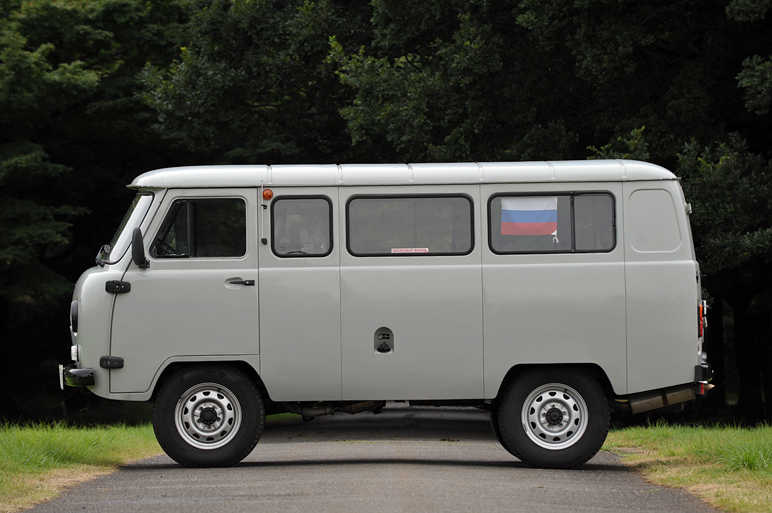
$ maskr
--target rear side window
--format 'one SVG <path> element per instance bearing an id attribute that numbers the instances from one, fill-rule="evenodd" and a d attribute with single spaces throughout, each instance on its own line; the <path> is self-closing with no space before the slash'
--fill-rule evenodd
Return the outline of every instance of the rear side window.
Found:
<path id="1" fill-rule="evenodd" d="M 329 255 L 332 250 L 331 203 L 327 197 L 283 197 L 275 200 L 272 204 L 272 237 L 273 252 L 280 257 L 319 257 Z"/>
<path id="2" fill-rule="evenodd" d="M 492 251 L 496 253 L 603 252 L 611 251 L 615 245 L 614 198 L 608 193 L 589 193 L 585 194 L 575 194 L 500 196 L 493 197 L 489 203 L 489 240 Z"/>
<path id="3" fill-rule="evenodd" d="M 472 205 L 469 198 L 461 196 L 402 196 L 398 197 L 355 197 L 348 202 L 347 209 L 348 252 L 356 256 L 404 256 L 469 254 L 472 250 Z"/>
<path id="4" fill-rule="evenodd" d="M 211 199 L 178 199 L 172 204 L 160 231 L 150 248 L 151 255 L 158 258 L 221 257 L 238 257 L 246 255 L 246 206 L 243 200 L 235 198 L 215 198 Z"/>

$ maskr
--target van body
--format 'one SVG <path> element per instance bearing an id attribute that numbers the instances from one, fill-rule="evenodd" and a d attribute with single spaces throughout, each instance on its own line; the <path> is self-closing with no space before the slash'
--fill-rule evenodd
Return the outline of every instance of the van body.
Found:
<path id="1" fill-rule="evenodd" d="M 345 165 L 209 166 L 164 169 L 141 174 L 128 186 L 138 192 L 111 245 L 101 249 L 95 267 L 86 271 L 76 283 L 71 310 L 73 364 L 59 367 L 61 385 L 86 386 L 99 397 L 133 401 L 155 400 L 154 426 L 162 447 L 178 462 L 192 466 L 229 465 L 245 457 L 258 441 L 266 414 L 292 411 L 306 417 L 341 412 L 380 411 L 385 401 L 468 406 L 490 409 L 494 431 L 504 447 L 525 462 L 544 467 L 576 467 L 597 453 L 608 431 L 609 407 L 641 412 L 689 400 L 704 392 L 711 371 L 701 360 L 705 310 L 685 200 L 677 178 L 664 168 L 642 162 L 589 160 L 572 162 Z"/>

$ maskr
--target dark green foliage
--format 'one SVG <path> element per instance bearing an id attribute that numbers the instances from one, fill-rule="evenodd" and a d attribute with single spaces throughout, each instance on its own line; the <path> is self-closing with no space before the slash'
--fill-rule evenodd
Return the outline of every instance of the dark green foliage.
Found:
<path id="1" fill-rule="evenodd" d="M 346 158 L 350 140 L 337 110 L 352 96 L 340 87 L 332 64 L 327 60 L 329 36 L 337 34 L 341 40 L 354 47 L 368 40 L 365 23 L 369 15 L 369 8 L 358 1 L 321 1 L 316 3 L 299 1 L 198 0 L 187 4 L 191 18 L 179 60 L 166 70 L 149 65 L 143 72 L 146 85 L 145 101 L 158 111 L 161 126 L 166 130 L 180 131 L 191 148 L 201 148 L 214 152 L 219 160 L 235 163 L 264 162 L 275 163 L 339 161 Z"/>
<path id="2" fill-rule="evenodd" d="M 41 392 L 56 387 L 56 360 L 68 361 L 67 306 L 75 277 L 92 263 L 99 245 L 108 241 L 131 197 L 124 185 L 139 172 L 182 160 L 170 148 L 171 137 L 161 136 L 151 128 L 155 117 L 136 95 L 139 89 L 138 73 L 149 61 L 161 66 L 170 62 L 178 47 L 172 43 L 184 16 L 176 1 L 144 2 L 136 0 L 1 0 L 0 5 L 0 328 L 4 332 L 0 353 L 4 361 L 14 363 L 8 377 L 14 402 L 0 402 L 0 415 L 13 413 L 21 403 L 26 411 L 44 410 L 48 401 Z"/>

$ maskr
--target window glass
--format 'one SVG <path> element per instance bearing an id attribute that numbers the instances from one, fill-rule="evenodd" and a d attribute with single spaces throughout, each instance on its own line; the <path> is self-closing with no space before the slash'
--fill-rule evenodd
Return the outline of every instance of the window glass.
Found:
<path id="1" fill-rule="evenodd" d="M 614 204 L 613 197 L 608 194 L 565 194 L 544 196 L 503 196 L 495 197 L 490 201 L 489 214 L 490 246 L 495 253 L 536 253 L 585 251 L 600 252 L 610 251 L 615 247 Z"/>
<path id="2" fill-rule="evenodd" d="M 307 197 L 303 198 L 280 198 L 275 200 L 272 205 L 272 215 L 273 223 L 272 236 L 274 253 L 279 256 L 324 256 L 329 254 L 332 248 L 331 231 L 331 204 L 328 199 L 316 197 Z"/>
<path id="3" fill-rule="evenodd" d="M 575 231 L 576 251 L 608 251 L 615 246 L 613 220 L 613 202 L 611 197 L 605 194 L 578 195 L 574 199 Z"/>
<path id="4" fill-rule="evenodd" d="M 150 254 L 155 257 L 238 257 L 246 254 L 246 207 L 243 200 L 234 198 L 224 198 L 222 199 L 184 199 L 175 201 L 166 217 L 162 228 L 151 247 Z"/>
<path id="5" fill-rule="evenodd" d="M 468 254 L 472 248 L 472 209 L 470 199 L 463 197 L 360 197 L 352 199 L 348 204 L 347 221 L 349 251 L 355 255 L 415 255 Z"/>
<path id="6" fill-rule="evenodd" d="M 140 193 L 136 195 L 123 219 L 110 244 L 109 254 L 104 257 L 109 261 L 117 261 L 123 256 L 127 249 L 130 242 L 132 233 L 134 228 L 140 225 L 142 220 L 146 214 L 153 200 L 153 194 Z"/>
<path id="7" fill-rule="evenodd" d="M 507 197 L 495 197 L 490 203 L 491 244 L 494 251 L 506 253 L 525 252 L 555 252 L 571 250 L 571 196 L 509 196 Z"/>

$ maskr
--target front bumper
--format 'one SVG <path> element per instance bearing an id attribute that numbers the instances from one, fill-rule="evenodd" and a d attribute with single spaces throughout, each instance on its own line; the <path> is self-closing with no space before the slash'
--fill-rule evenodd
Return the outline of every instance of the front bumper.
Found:
<path id="1" fill-rule="evenodd" d="M 63 391 L 65 385 L 72 387 L 82 387 L 93 386 L 95 385 L 94 372 L 94 368 L 79 368 L 75 365 L 71 365 L 67 366 L 59 365 L 59 381 L 60 387 Z"/>

